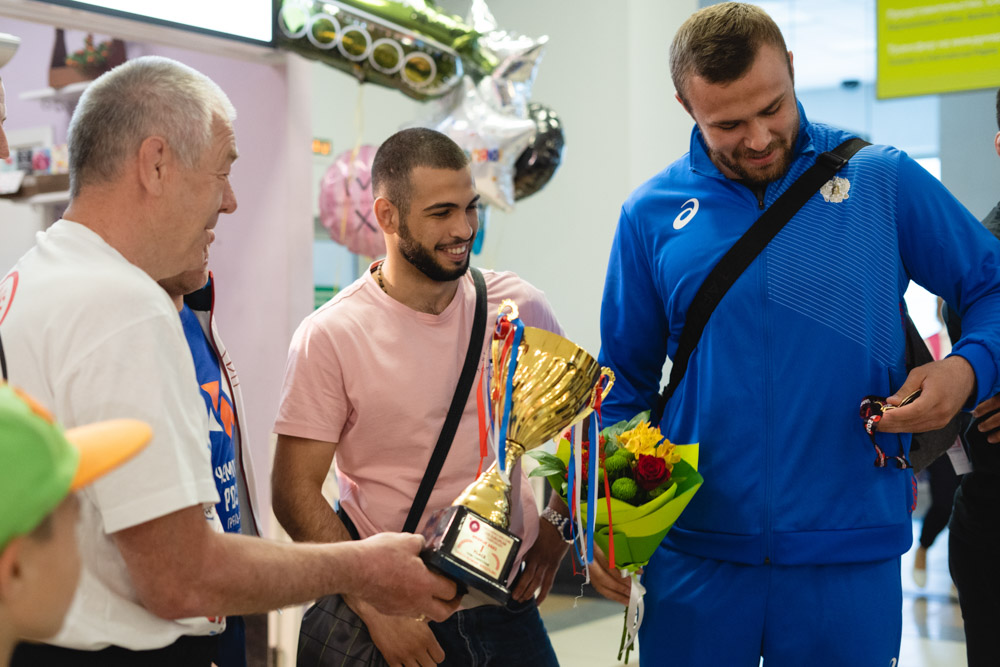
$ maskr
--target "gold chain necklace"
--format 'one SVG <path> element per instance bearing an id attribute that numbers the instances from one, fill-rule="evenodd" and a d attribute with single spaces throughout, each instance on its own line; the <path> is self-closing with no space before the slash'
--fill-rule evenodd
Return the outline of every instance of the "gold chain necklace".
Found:
<path id="1" fill-rule="evenodd" d="M 375 275 L 377 283 L 382 291 L 387 294 L 387 291 L 384 285 L 382 268 L 384 261 L 379 264 L 376 270 Z"/>

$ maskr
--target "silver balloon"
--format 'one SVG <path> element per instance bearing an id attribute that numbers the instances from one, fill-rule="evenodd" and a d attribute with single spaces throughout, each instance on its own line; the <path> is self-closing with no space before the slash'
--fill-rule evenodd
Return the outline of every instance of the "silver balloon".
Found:
<path id="1" fill-rule="evenodd" d="M 469 156 L 477 190 L 486 204 L 494 205 L 506 212 L 512 211 L 514 206 L 514 164 L 534 136 L 536 122 L 499 111 L 486 101 L 471 79 L 466 75 L 458 102 L 442 119 L 432 122 L 427 125 L 447 135 L 466 151 Z"/>
<path id="2" fill-rule="evenodd" d="M 481 36 L 478 41 L 480 47 L 495 57 L 498 63 L 495 69 L 479 83 L 481 94 L 499 110 L 525 118 L 529 115 L 527 107 L 531 97 L 531 90 L 549 37 L 545 36 L 534 39 L 512 32 L 499 30 L 496 21 L 487 7 L 485 0 L 473 0 L 467 21 Z"/>

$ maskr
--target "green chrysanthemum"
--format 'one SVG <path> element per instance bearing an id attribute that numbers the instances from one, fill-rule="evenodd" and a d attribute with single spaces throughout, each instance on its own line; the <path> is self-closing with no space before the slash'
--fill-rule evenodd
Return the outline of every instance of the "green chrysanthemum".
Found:
<path id="1" fill-rule="evenodd" d="M 611 491 L 612 497 L 625 502 L 629 502 L 634 499 L 638 491 L 638 487 L 635 481 L 628 477 L 618 479 L 612 484 Z"/>
<path id="2" fill-rule="evenodd" d="M 618 453 L 606 458 L 604 466 L 609 480 L 614 480 L 621 476 L 626 471 L 630 465 L 629 459 L 621 453 Z"/>

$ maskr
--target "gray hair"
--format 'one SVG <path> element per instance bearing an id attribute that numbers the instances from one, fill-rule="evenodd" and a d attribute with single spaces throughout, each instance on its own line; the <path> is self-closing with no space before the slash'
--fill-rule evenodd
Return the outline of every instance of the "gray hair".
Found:
<path id="1" fill-rule="evenodd" d="M 234 121 L 236 114 L 234 107 L 222 89 L 205 75 L 177 61 L 157 56 L 145 56 L 127 62 L 102 75 L 87 88 L 74 111 L 68 133 L 70 188 L 71 196 L 76 196 L 86 185 L 111 181 L 116 177 L 123 164 L 136 154 L 143 141 L 150 136 L 162 136 L 185 167 L 195 167 L 211 143 L 213 119 Z"/>

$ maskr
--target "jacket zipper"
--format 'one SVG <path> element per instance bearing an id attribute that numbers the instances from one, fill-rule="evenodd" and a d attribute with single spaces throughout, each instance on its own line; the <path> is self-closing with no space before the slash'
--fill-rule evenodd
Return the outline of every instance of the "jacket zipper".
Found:
<path id="1" fill-rule="evenodd" d="M 763 351 L 764 371 L 763 417 L 765 421 L 764 428 L 764 466 L 763 545 L 763 563 L 769 565 L 772 548 L 772 521 L 771 510 L 773 477 L 773 424 L 769 417 L 773 402 L 772 367 L 773 363 L 770 345 L 771 337 L 767 290 L 767 266 L 766 248 L 759 254 L 760 270 L 758 281 L 762 306 L 762 329 L 763 339 L 760 344 Z M 756 197 L 759 210 L 765 210 L 766 186 L 757 186 L 751 189 Z"/>

